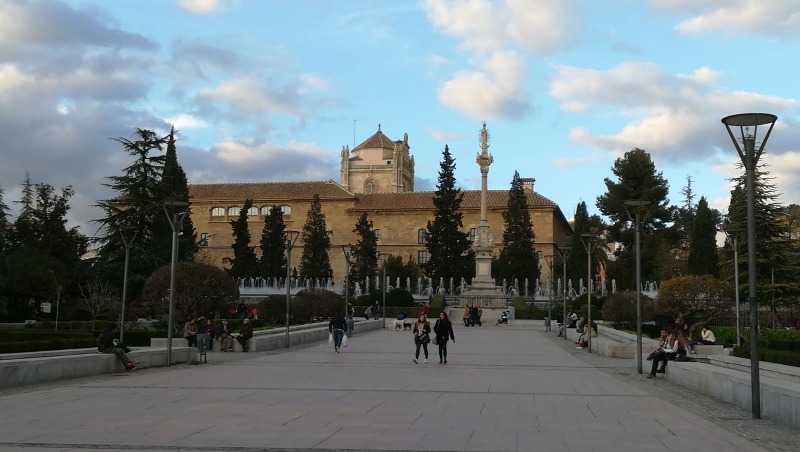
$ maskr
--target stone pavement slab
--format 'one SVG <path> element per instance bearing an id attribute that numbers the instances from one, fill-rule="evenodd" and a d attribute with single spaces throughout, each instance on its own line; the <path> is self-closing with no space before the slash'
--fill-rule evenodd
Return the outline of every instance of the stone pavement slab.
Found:
<path id="1" fill-rule="evenodd" d="M 466 328 L 454 324 L 457 343 L 449 343 L 448 365 L 439 365 L 434 345 L 427 364 L 414 364 L 412 334 L 383 330 L 355 335 L 339 355 L 323 344 L 263 353 L 209 355 L 209 364 L 177 366 L 75 380 L 0 392 L 0 406 L 13 408 L 0 410 L 0 450 L 149 450 L 246 450 L 527 451 L 630 451 L 702 449 L 706 450 L 753 451 L 769 450 L 693 412 L 653 394 L 646 385 L 572 350 L 541 327 L 517 326 Z"/>

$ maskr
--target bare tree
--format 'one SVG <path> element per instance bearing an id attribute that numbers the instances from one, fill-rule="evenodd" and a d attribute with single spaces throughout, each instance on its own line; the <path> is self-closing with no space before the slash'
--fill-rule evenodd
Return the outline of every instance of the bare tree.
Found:
<path id="1" fill-rule="evenodd" d="M 726 283 L 708 275 L 697 276 L 693 274 L 674 278 L 664 282 L 660 288 L 656 301 L 656 311 L 660 314 L 671 316 L 680 327 L 690 319 L 694 322 L 689 327 L 689 335 L 699 325 L 709 323 L 719 315 L 729 311 L 733 306 L 731 287 Z"/>
<path id="2" fill-rule="evenodd" d="M 112 312 L 113 308 L 118 303 L 118 296 L 112 289 L 108 282 L 96 279 L 83 285 L 79 285 L 79 289 L 81 296 L 79 306 L 88 312 L 92 318 L 92 329 L 94 329 L 96 319 L 107 315 Z"/>

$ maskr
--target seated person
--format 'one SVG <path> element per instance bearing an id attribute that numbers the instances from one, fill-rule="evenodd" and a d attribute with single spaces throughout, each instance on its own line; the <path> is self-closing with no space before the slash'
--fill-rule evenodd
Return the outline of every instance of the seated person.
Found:
<path id="1" fill-rule="evenodd" d="M 396 320 L 401 321 L 405 320 L 405 313 L 403 310 L 396 315 Z"/>
<path id="2" fill-rule="evenodd" d="M 243 319 L 243 324 L 240 333 L 237 337 L 237 341 L 242 345 L 243 352 L 247 352 L 247 347 L 248 341 L 253 335 L 253 327 L 248 318 Z"/>
<path id="3" fill-rule="evenodd" d="M 570 312 L 570 314 L 568 314 L 568 319 L 567 328 L 576 328 L 578 319 L 577 314 L 574 312 Z"/>
<path id="4" fill-rule="evenodd" d="M 714 333 L 709 329 L 707 325 L 703 325 L 701 335 L 702 339 L 698 343 L 705 345 L 714 345 L 716 341 Z M 693 355 L 696 355 L 695 346 L 698 342 L 689 341 L 689 347 Z"/>
<path id="5" fill-rule="evenodd" d="M 500 315 L 502 316 L 498 319 L 496 324 L 498 325 L 502 323 L 503 324 L 507 324 L 508 322 L 508 312 L 510 311 L 505 311 Z"/>
<path id="6" fill-rule="evenodd" d="M 232 330 L 228 323 L 228 319 L 223 319 L 221 327 L 217 330 L 218 340 L 220 347 L 220 351 L 224 352 L 227 351 L 233 351 L 233 341 Z"/>
<path id="7" fill-rule="evenodd" d="M 117 326 L 115 323 L 111 323 L 107 328 L 102 331 L 97 341 L 98 345 L 98 351 L 102 353 L 111 353 L 115 354 L 119 361 L 124 366 L 126 371 L 132 370 L 138 363 L 138 361 L 131 361 L 128 357 L 126 353 L 131 350 L 121 343 L 116 338 L 117 330 Z"/>
<path id="8" fill-rule="evenodd" d="M 675 360 L 678 355 L 682 353 L 685 354 L 685 349 L 681 340 L 680 340 L 677 332 L 672 332 L 667 339 L 667 345 L 662 349 L 653 353 L 651 373 L 646 378 L 652 378 L 656 376 L 656 373 L 665 373 L 667 361 L 671 360 Z M 660 367 L 658 362 L 662 363 Z"/>
<path id="9" fill-rule="evenodd" d="M 368 306 L 364 312 L 365 321 L 366 320 L 370 320 L 372 317 L 372 307 L 370 306 Z"/>

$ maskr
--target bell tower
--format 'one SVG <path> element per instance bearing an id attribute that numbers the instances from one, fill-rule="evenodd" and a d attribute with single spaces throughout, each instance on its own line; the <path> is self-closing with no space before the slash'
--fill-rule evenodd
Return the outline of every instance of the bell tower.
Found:
<path id="1" fill-rule="evenodd" d="M 341 157 L 340 184 L 348 190 L 354 193 L 389 193 L 414 192 L 414 160 L 409 151 L 408 134 L 404 134 L 403 140 L 392 141 L 383 133 L 379 123 L 377 132 L 350 151 L 344 145 Z"/>

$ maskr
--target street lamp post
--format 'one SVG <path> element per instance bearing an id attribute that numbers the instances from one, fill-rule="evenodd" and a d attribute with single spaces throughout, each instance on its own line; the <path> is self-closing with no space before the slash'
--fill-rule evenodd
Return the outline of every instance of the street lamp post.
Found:
<path id="1" fill-rule="evenodd" d="M 342 245 L 341 246 L 345 260 L 345 318 L 347 319 L 349 315 L 348 306 L 349 289 L 350 275 L 350 251 L 351 245 Z M 350 328 L 348 328 L 347 332 L 349 336 L 352 335 Z"/>
<path id="2" fill-rule="evenodd" d="M 739 276 L 738 261 L 739 261 L 738 244 L 737 234 L 739 234 L 745 230 L 741 228 L 722 228 L 728 239 L 732 239 L 732 244 L 734 252 L 734 267 L 735 289 L 735 310 L 736 332 L 736 342 L 737 346 L 741 346 L 740 312 Z"/>
<path id="3" fill-rule="evenodd" d="M 636 351 L 637 373 L 643 374 L 642 363 L 642 316 L 641 293 L 641 222 L 646 221 L 649 213 L 649 207 L 652 202 L 645 200 L 626 200 L 624 204 L 629 217 L 631 217 L 630 211 L 627 209 L 631 208 L 635 210 L 635 216 L 633 216 L 635 223 L 635 247 L 636 269 L 636 310 L 637 338 Z M 644 209 L 644 218 L 641 218 L 641 214 Z"/>
<path id="4" fill-rule="evenodd" d="M 563 311 L 562 323 L 564 330 L 563 339 L 566 340 L 567 316 L 567 306 L 566 308 L 567 300 L 567 256 L 571 249 L 570 247 L 565 247 L 561 248 L 558 248 L 562 260 L 563 270 L 563 307 L 562 305 Z"/>
<path id="5" fill-rule="evenodd" d="M 123 286 L 122 299 L 119 334 L 120 334 L 120 342 L 124 344 L 125 316 L 126 309 L 127 289 L 129 266 L 129 259 L 130 249 L 135 239 L 139 229 L 133 225 L 122 225 L 119 229 L 120 234 L 125 247 L 124 269 Z M 127 235 L 132 232 L 132 235 Z"/>
<path id="6" fill-rule="evenodd" d="M 383 308 L 382 306 L 383 313 L 382 317 L 383 321 L 383 328 L 386 328 L 386 294 L 388 290 L 388 286 L 386 278 L 386 264 L 388 259 L 392 257 L 392 254 L 386 253 L 382 253 L 381 255 L 383 270 L 383 295 L 382 293 L 383 301 Z"/>
<path id="7" fill-rule="evenodd" d="M 591 339 L 592 335 L 591 295 L 593 283 L 591 277 L 591 256 L 596 240 L 597 235 L 589 233 L 581 234 L 582 243 L 587 252 L 587 295 L 588 305 L 587 320 L 589 328 L 589 333 L 586 338 L 588 347 L 588 353 L 591 353 L 592 341 Z"/>
<path id="8" fill-rule="evenodd" d="M 756 235 L 754 181 L 757 164 L 778 116 L 766 113 L 744 113 L 725 117 L 721 119 L 729 134 L 746 171 L 747 217 L 748 277 L 749 292 L 748 297 L 750 316 L 751 393 L 751 406 L 753 419 L 761 419 L 760 381 L 758 353 L 758 317 L 756 251 Z M 768 125 L 768 129 L 760 144 L 756 146 L 758 127 Z M 735 137 L 731 127 L 737 127 L 739 131 L 739 137 Z M 749 134 L 752 126 L 753 133 Z"/>
<path id="9" fill-rule="evenodd" d="M 286 338 L 286 348 L 290 347 L 289 325 L 290 313 L 290 299 L 291 277 L 291 252 L 300 233 L 301 232 L 287 230 L 285 233 L 285 243 L 287 251 L 287 270 L 285 286 L 286 284 L 286 316 L 285 320 Z"/>
<path id="10" fill-rule="evenodd" d="M 549 273 L 549 288 L 548 311 L 548 327 L 545 331 L 550 331 L 550 326 L 552 322 L 552 312 L 553 290 L 553 265 L 554 255 L 544 255 L 545 260 L 548 265 Z"/>
<path id="11" fill-rule="evenodd" d="M 172 237 L 171 269 L 170 278 L 168 324 L 167 357 L 167 367 L 171 367 L 172 359 L 172 344 L 174 317 L 173 315 L 176 280 L 176 266 L 178 258 L 178 239 L 179 233 L 182 228 L 183 219 L 188 211 L 189 203 L 182 201 L 165 201 L 163 207 L 173 232 Z M 167 207 L 172 208 L 167 211 Z"/>

